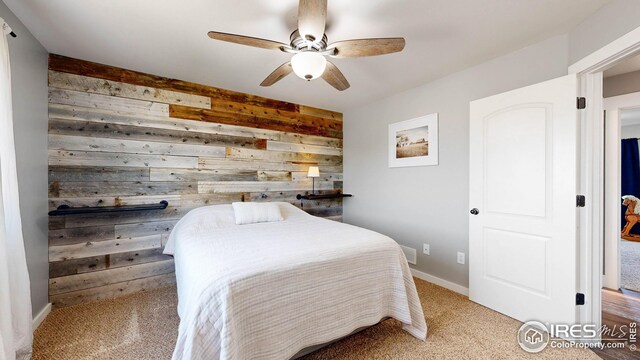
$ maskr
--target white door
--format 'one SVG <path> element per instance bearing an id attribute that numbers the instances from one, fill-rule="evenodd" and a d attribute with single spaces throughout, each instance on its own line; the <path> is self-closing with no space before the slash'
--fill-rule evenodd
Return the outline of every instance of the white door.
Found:
<path id="1" fill-rule="evenodd" d="M 470 242 L 469 246 L 470 278 L 470 299 L 521 321 L 536 320 L 543 322 L 574 324 L 576 319 L 576 274 L 577 212 L 576 208 L 577 174 L 577 111 L 576 106 L 577 80 L 575 74 L 471 102 L 470 107 Z"/>

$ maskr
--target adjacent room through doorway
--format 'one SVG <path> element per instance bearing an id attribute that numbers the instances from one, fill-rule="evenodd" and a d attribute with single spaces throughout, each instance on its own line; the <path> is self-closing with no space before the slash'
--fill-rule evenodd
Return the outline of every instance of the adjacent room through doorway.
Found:
<path id="1" fill-rule="evenodd" d="M 611 168 L 614 176 L 609 178 L 610 186 L 615 185 L 619 188 L 612 193 L 618 195 L 616 201 L 620 202 L 620 236 L 614 236 L 613 231 L 605 246 L 605 275 L 607 279 L 604 286 L 615 290 L 624 289 L 640 293 L 640 225 L 638 221 L 640 217 L 640 153 L 639 149 L 640 125 L 640 56 L 636 56 L 626 60 L 604 72 L 603 89 L 605 108 L 609 111 L 606 116 L 608 129 L 607 139 L 611 142 L 607 147 L 613 153 L 618 153 L 608 158 L 609 162 L 618 162 L 617 166 Z M 618 151 L 612 147 L 617 145 Z M 611 124 L 616 121 L 615 127 Z M 613 114 L 614 110 L 618 115 Z"/>
<path id="2" fill-rule="evenodd" d="M 606 205 L 604 211 L 606 220 L 612 225 L 607 228 L 612 230 L 606 232 L 604 248 L 604 271 L 602 297 L 602 324 L 609 328 L 622 328 L 640 320 L 640 223 L 640 148 L 640 56 L 635 56 L 624 61 L 603 73 L 603 91 L 605 114 L 605 171 Z M 624 354 L 616 352 L 607 354 L 618 358 Z M 630 354 L 624 353 L 625 358 Z"/>
<path id="3" fill-rule="evenodd" d="M 631 109 L 624 109 L 620 111 L 621 164 L 620 170 L 621 188 L 621 196 L 623 200 L 621 221 L 622 233 L 619 245 L 620 288 L 640 293 L 640 226 L 636 222 L 640 217 L 640 158 L 638 142 L 640 138 L 640 109 Z M 633 81 L 634 72 L 626 73 L 611 77 L 614 85 L 623 81 Z M 626 96 L 636 98 L 640 106 L 640 93 L 632 93 Z M 637 61 L 637 57 L 629 60 L 634 65 Z M 630 71 L 636 69 L 632 67 Z"/>
<path id="4" fill-rule="evenodd" d="M 621 185 L 621 196 L 623 200 L 621 222 L 622 231 L 619 246 L 620 288 L 640 293 L 640 225 L 636 223 L 640 216 L 640 158 L 638 142 L 640 135 L 640 109 L 629 109 L 620 111 L 621 163 L 620 171 Z M 640 101 L 640 94 L 638 95 Z"/>

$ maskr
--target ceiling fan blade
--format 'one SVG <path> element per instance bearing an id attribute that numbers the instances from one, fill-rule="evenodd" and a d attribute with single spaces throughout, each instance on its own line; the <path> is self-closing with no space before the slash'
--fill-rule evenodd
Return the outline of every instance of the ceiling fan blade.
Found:
<path id="1" fill-rule="evenodd" d="M 327 65 L 322 77 L 325 81 L 335 88 L 340 91 L 344 91 L 350 87 L 349 83 L 340 70 L 331 62 L 327 61 Z"/>
<path id="2" fill-rule="evenodd" d="M 260 85 L 264 87 L 271 86 L 291 73 L 293 70 L 290 62 L 281 65 L 268 76 Z"/>
<path id="3" fill-rule="evenodd" d="M 261 48 L 279 50 L 283 51 L 283 49 L 290 48 L 288 45 L 274 41 L 263 39 L 239 35 L 225 33 L 219 32 L 209 31 L 208 36 L 213 39 L 244 45 Z"/>
<path id="4" fill-rule="evenodd" d="M 298 19 L 298 31 L 303 38 L 313 41 L 320 40 L 323 38 L 325 29 L 327 14 L 327 0 L 299 0 Z"/>
<path id="5" fill-rule="evenodd" d="M 338 58 L 373 56 L 387 54 L 402 51 L 405 46 L 405 38 L 373 38 L 371 39 L 345 40 L 334 43 L 328 46 L 328 49 L 335 49 L 333 54 L 331 56 Z"/>

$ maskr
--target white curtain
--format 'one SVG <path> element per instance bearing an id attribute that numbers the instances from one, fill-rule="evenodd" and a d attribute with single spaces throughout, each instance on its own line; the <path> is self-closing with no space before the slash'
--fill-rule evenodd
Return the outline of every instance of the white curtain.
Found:
<path id="1" fill-rule="evenodd" d="M 0 359 L 30 359 L 32 339 L 32 315 L 30 293 L 30 284 L 26 262 L 19 203 L 15 148 L 14 141 L 9 53 L 8 49 L 7 36 L 11 30 L 1 17 L 0 26 L 2 32 L 0 36 L 0 351 Z"/>

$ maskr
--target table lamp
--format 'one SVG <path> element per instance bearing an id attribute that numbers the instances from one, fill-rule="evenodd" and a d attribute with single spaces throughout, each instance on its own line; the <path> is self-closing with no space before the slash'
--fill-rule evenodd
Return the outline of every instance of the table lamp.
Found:
<path id="1" fill-rule="evenodd" d="M 312 193 L 312 195 L 315 194 L 315 178 L 318 177 L 319 177 L 319 167 L 315 166 L 310 166 L 308 170 L 308 177 L 312 178 L 313 182 Z"/>

